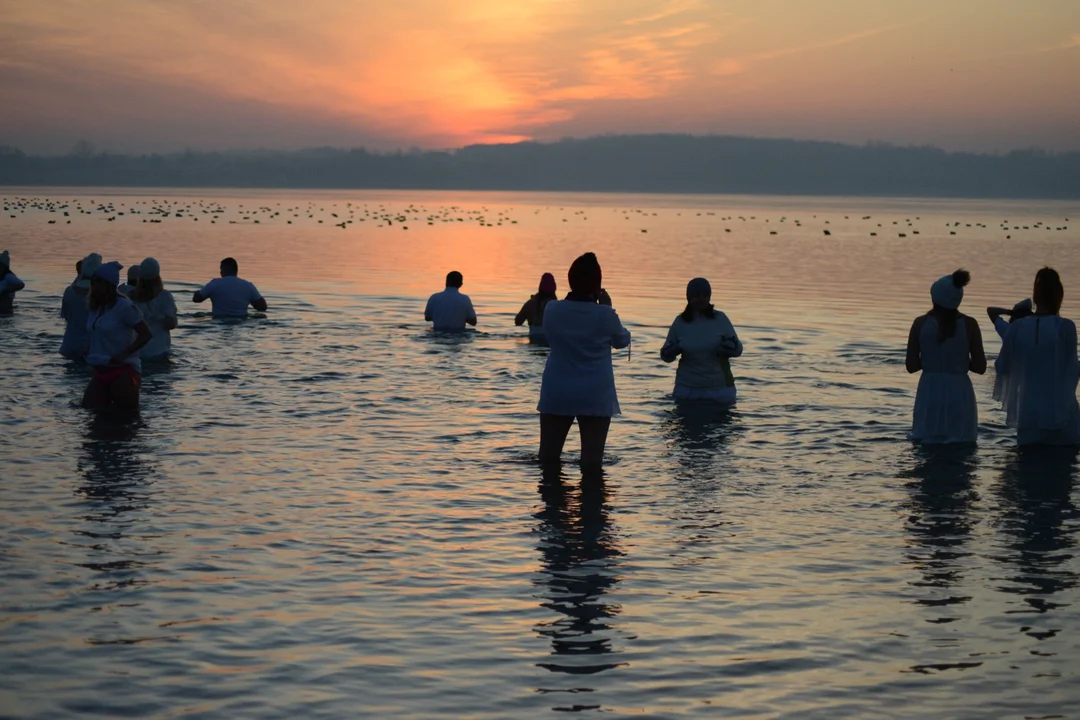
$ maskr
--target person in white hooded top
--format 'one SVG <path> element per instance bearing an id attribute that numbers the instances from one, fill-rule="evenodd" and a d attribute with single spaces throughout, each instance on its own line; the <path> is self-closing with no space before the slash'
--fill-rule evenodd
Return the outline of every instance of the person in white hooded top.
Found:
<path id="1" fill-rule="evenodd" d="M 83 406 L 89 408 L 115 407 L 129 409 L 138 408 L 141 382 L 141 363 L 138 353 L 151 339 L 151 332 L 138 310 L 130 300 L 118 293 L 120 262 L 108 262 L 99 266 L 92 277 L 88 303 L 90 312 L 86 323 L 90 338 L 85 359 L 94 369 L 92 378 L 84 393 Z"/>
<path id="2" fill-rule="evenodd" d="M 996 396 L 1002 400 L 1008 425 L 1016 429 L 1018 445 L 1080 445 L 1080 408 L 1076 396 L 1080 367 L 1077 356 L 1077 335 L 1075 323 L 1058 315 L 1065 294 L 1059 273 L 1046 266 L 1036 276 L 1033 292 L 1035 314 L 1012 322 L 1005 336 L 1000 354 L 995 365 L 1000 380 Z"/>
<path id="3" fill-rule="evenodd" d="M 687 307 L 673 322 L 661 352 L 662 361 L 669 363 L 680 357 L 673 394 L 679 400 L 707 400 L 727 404 L 736 402 L 735 382 L 730 366 L 730 359 L 740 357 L 744 349 L 730 321 L 723 312 L 716 311 L 711 302 L 711 285 L 706 278 L 695 278 L 688 283 L 686 291 Z"/>
<path id="4" fill-rule="evenodd" d="M 970 274 L 964 270 L 958 270 L 937 280 L 931 287 L 932 310 L 915 320 L 910 330 L 907 347 L 906 368 L 909 373 L 921 372 L 914 408 L 911 440 L 925 444 L 967 443 L 976 442 L 978 427 L 977 404 L 969 373 L 985 374 L 986 360 L 980 331 L 977 322 L 957 311 L 963 299 L 964 288 L 970 281 Z"/>

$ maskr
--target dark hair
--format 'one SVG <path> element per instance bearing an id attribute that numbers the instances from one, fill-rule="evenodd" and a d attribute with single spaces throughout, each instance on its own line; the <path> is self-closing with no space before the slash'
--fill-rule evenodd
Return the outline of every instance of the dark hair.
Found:
<path id="1" fill-rule="evenodd" d="M 228 257 L 221 261 L 221 269 L 225 274 L 234 275 L 238 274 L 238 263 L 234 258 Z"/>
<path id="2" fill-rule="evenodd" d="M 446 277 L 446 286 L 451 287 L 460 288 L 463 284 L 463 275 L 457 271 L 450 271 Z"/>
<path id="3" fill-rule="evenodd" d="M 87 297 L 87 303 L 90 310 L 94 311 L 114 305 L 118 295 L 117 287 L 110 282 L 97 277 L 91 279 L 90 287 Z M 99 302 L 98 294 L 94 291 L 100 288 L 104 289 L 104 295 Z"/>
<path id="4" fill-rule="evenodd" d="M 575 259 L 568 272 L 568 280 L 572 293 L 589 295 L 597 293 L 602 287 L 602 271 L 596 255 L 590 251 Z"/>
<path id="5" fill-rule="evenodd" d="M 131 299 L 136 302 L 149 302 L 159 294 L 164 289 L 162 281 L 160 277 L 150 278 L 144 278 L 140 277 L 134 291 L 133 295 Z"/>
<path id="6" fill-rule="evenodd" d="M 957 319 L 960 314 L 958 309 L 947 309 L 935 304 L 932 312 L 938 324 L 938 333 L 937 338 L 939 343 L 943 343 L 955 334 Z M 953 285 L 959 289 L 969 285 L 971 277 L 969 272 L 963 269 L 958 269 L 952 275 Z"/>
<path id="7" fill-rule="evenodd" d="M 680 317 L 687 323 L 692 322 L 696 316 L 696 314 L 691 304 L 689 302 Z M 700 313 L 705 317 L 710 319 L 715 317 L 716 313 L 713 305 L 711 303 Z"/>
<path id="8" fill-rule="evenodd" d="M 1064 289 L 1058 272 L 1050 267 L 1044 267 L 1036 274 L 1032 298 L 1039 314 L 1057 314 L 1060 310 L 1064 295 Z"/>
<path id="9" fill-rule="evenodd" d="M 82 266 L 83 264 L 83 260 L 79 259 L 76 263 L 76 271 L 77 275 L 81 275 Z"/>

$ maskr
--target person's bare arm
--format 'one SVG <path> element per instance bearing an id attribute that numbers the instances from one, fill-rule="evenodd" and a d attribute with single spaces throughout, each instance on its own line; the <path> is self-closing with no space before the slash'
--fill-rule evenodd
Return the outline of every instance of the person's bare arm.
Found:
<path id="1" fill-rule="evenodd" d="M 203 303 L 207 298 L 203 295 L 201 291 L 195 291 L 192 297 L 192 301 L 197 304 Z"/>
<path id="2" fill-rule="evenodd" d="M 111 357 L 110 362 L 114 365 L 121 365 L 125 363 L 127 359 L 139 352 L 152 338 L 152 333 L 145 321 L 140 321 L 131 328 L 137 333 L 136 340 L 132 343 L 123 351 Z"/>
<path id="3" fill-rule="evenodd" d="M 987 363 L 980 329 L 977 322 L 970 318 L 966 318 L 970 322 L 965 322 L 968 340 L 970 359 L 969 369 L 976 374 L 985 374 L 987 367 Z"/>
<path id="4" fill-rule="evenodd" d="M 992 324 L 996 323 L 997 318 L 1003 315 L 1011 315 L 1012 311 L 1009 309 L 991 306 L 987 308 L 987 313 Z"/>
<path id="5" fill-rule="evenodd" d="M 922 369 L 921 356 L 919 349 L 919 337 L 923 324 L 925 320 L 925 316 L 921 316 L 914 321 L 910 330 L 908 339 L 905 365 L 908 373 L 914 373 L 918 372 Z"/>
<path id="6" fill-rule="evenodd" d="M 251 305 L 256 311 L 261 312 L 266 312 L 268 308 L 267 302 L 264 298 L 260 297 L 251 301 Z"/>
<path id="7" fill-rule="evenodd" d="M 178 328 L 178 321 L 177 317 L 173 316 L 167 316 L 164 322 L 164 327 L 168 330 L 172 330 Z"/>

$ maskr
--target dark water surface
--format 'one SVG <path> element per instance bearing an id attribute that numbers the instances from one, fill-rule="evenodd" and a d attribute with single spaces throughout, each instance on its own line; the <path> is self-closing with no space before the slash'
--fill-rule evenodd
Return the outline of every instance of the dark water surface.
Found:
<path id="1" fill-rule="evenodd" d="M 905 440 L 917 378 L 903 372 L 903 349 L 911 319 L 928 308 L 930 282 L 963 264 L 975 277 L 962 309 L 979 319 L 991 357 L 999 346 L 982 308 L 1025 298 L 1041 264 L 1057 266 L 1066 284 L 1065 316 L 1074 316 L 1080 271 L 1080 209 L 1074 205 L 942 201 L 401 193 L 137 193 L 132 191 L 7 190 L 0 234 L 26 287 L 11 318 L 0 318 L 4 363 L 0 381 L 0 717 L 534 717 L 565 710 L 616 717 L 1080 717 L 1080 492 L 1072 453 L 1018 453 L 991 396 L 993 375 L 975 379 L 981 422 L 979 447 L 924 453 Z M 536 464 L 536 403 L 545 352 L 529 346 L 511 319 L 547 269 L 564 285 L 568 262 L 585 249 L 598 252 L 616 308 L 634 335 L 632 354 L 616 353 L 616 378 L 625 415 L 613 423 L 605 482 L 583 487 L 576 472 L 544 478 Z M 141 417 L 132 423 L 78 408 L 87 373 L 59 357 L 59 298 L 78 258 L 93 250 L 128 264 L 155 255 L 182 311 L 171 364 L 146 371 Z M 692 276 L 706 275 L 747 346 L 735 367 L 741 403 L 728 413 L 675 405 L 669 395 L 675 372 L 657 353 Z M 229 254 L 272 306 L 265 318 L 230 324 L 213 321 L 186 298 Z M 479 330 L 459 338 L 436 338 L 421 323 L 424 300 L 450 269 L 462 270 L 481 319 Z"/>

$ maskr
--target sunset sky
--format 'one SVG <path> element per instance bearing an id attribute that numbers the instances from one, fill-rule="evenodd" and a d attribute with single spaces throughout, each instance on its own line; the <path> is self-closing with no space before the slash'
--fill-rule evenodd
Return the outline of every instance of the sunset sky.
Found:
<path id="1" fill-rule="evenodd" d="M 1080 150 L 1080 0 L 144 0 L 0 0 L 0 142 L 36 152 L 65 152 L 82 138 L 110 151 L 340 146 L 449 148 L 474 143 L 587 136 L 605 133 L 689 132 L 939 145 L 951 149 L 1000 151 L 1029 146 Z"/>

